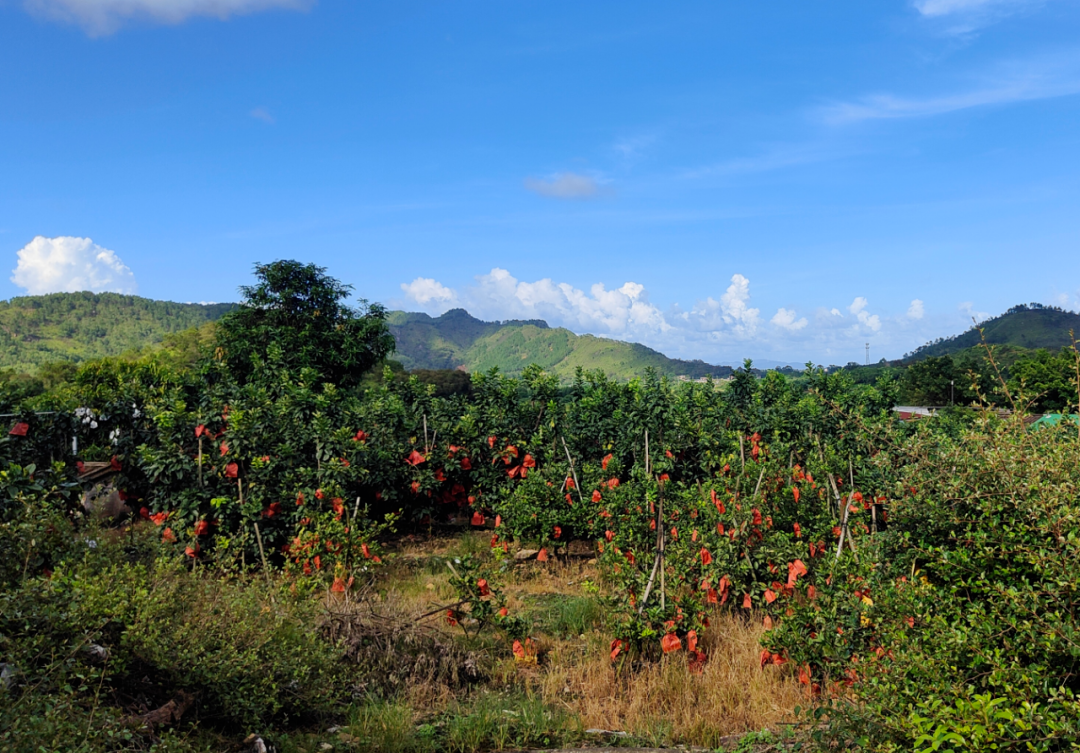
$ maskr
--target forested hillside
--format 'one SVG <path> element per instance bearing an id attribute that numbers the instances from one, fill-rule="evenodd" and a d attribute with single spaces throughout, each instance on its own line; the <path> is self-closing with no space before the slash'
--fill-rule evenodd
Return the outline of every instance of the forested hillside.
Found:
<path id="1" fill-rule="evenodd" d="M 1054 307 L 1046 307 L 1039 304 L 1021 304 L 959 335 L 930 342 L 899 359 L 865 366 L 851 365 L 845 369 L 858 384 L 872 384 L 885 375 L 898 379 L 903 386 L 900 398 L 908 403 L 926 405 L 967 405 L 997 391 L 1001 380 L 1006 380 L 1014 394 L 1022 394 L 1031 401 L 1031 409 L 1039 411 L 1056 411 L 1072 401 L 1077 385 L 1075 355 L 1071 352 L 1072 332 L 1080 334 L 1080 315 Z M 993 364 L 983 341 L 993 353 Z"/>
<path id="2" fill-rule="evenodd" d="M 233 308 L 234 304 L 193 304 L 151 300 L 135 296 L 104 293 L 79 292 L 20 297 L 0 302 L 0 368 L 32 370 L 46 363 L 58 361 L 80 361 L 114 355 L 160 342 L 166 335 L 183 331 L 216 320 Z"/>
<path id="3" fill-rule="evenodd" d="M 932 356 L 951 355 L 980 345 L 984 336 L 987 344 L 1006 346 L 1031 350 L 1043 348 L 1053 350 L 1071 345 L 1070 329 L 1080 337 L 1080 314 L 1058 308 L 1034 303 L 1014 306 L 1002 314 L 979 323 L 962 334 L 928 343 L 905 356 L 903 360 L 908 362 Z"/>
<path id="4" fill-rule="evenodd" d="M 612 378 L 625 379 L 641 375 L 649 367 L 666 376 L 686 375 L 694 378 L 706 376 L 727 377 L 733 372 L 730 367 L 669 358 L 643 345 L 587 335 L 577 335 L 563 328 L 551 328 L 541 320 L 494 322 L 482 322 L 461 309 L 454 309 L 437 318 L 421 313 L 391 312 L 388 323 L 397 343 L 396 358 L 408 369 L 452 369 L 461 367 L 468 371 L 486 371 L 496 366 L 506 374 L 519 374 L 529 364 L 538 364 L 550 373 L 563 378 L 570 378 L 579 366 L 589 369 L 602 369 Z"/>

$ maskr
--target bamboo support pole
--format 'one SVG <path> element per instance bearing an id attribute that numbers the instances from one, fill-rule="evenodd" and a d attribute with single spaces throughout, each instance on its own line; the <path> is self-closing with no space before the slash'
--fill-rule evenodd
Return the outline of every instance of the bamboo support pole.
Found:
<path id="1" fill-rule="evenodd" d="M 560 437 L 565 452 L 569 463 L 571 474 L 574 480 L 580 503 L 584 504 L 582 493 L 581 486 L 577 478 L 574 463 L 564 438 Z"/>
<path id="2" fill-rule="evenodd" d="M 264 575 L 266 581 L 271 602 L 275 601 L 273 596 L 268 563 L 265 553 L 260 531 L 257 523 L 253 523 L 262 562 Z"/>

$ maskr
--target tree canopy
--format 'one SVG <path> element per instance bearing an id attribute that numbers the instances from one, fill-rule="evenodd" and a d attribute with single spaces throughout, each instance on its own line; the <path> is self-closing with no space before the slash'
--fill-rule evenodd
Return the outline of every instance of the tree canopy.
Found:
<path id="1" fill-rule="evenodd" d="M 242 383 L 249 380 L 260 364 L 265 363 L 271 350 L 275 361 L 291 369 L 313 368 L 320 380 L 342 386 L 350 386 L 394 350 L 394 340 L 386 324 L 386 310 L 380 305 L 360 300 L 357 308 L 345 304 L 353 289 L 328 275 L 325 268 L 292 260 L 280 260 L 254 266 L 258 284 L 239 288 L 244 297 L 239 307 L 221 320 L 218 332 L 219 356 L 226 361 L 234 378 Z"/>

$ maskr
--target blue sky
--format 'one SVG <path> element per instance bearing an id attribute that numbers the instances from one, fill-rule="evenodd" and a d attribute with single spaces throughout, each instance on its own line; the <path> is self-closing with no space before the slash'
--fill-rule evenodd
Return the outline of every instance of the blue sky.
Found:
<path id="1" fill-rule="evenodd" d="M 0 253 L 12 271 L 0 277 L 0 297 L 67 289 L 136 291 L 147 297 L 186 301 L 233 301 L 255 262 L 289 257 L 319 263 L 373 302 L 434 313 L 459 305 L 484 318 L 540 317 L 575 330 L 643 342 L 671 355 L 731 364 L 745 358 L 833 363 L 884 357 L 893 357 L 1022 301 L 1080 307 L 1080 2 L 1065 0 L 897 0 L 890 2 L 460 2 L 309 0 L 0 0 Z"/>

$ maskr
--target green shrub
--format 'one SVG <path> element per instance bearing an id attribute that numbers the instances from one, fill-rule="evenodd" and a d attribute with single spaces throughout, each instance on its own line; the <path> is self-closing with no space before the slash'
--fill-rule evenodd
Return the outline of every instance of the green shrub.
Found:
<path id="1" fill-rule="evenodd" d="M 862 549 L 860 563 L 848 560 L 814 603 L 792 603 L 793 613 L 767 640 L 821 685 L 840 675 L 852 688 L 851 702 L 834 701 L 827 710 L 832 723 L 814 732 L 819 741 L 860 745 L 868 750 L 998 750 L 1053 751 L 1066 749 L 1080 738 L 1077 607 L 1080 603 L 1080 510 L 1076 496 L 1080 486 L 1077 428 L 1068 425 L 1029 433 L 1019 416 L 1002 422 L 989 415 L 957 438 L 921 431 L 884 462 L 903 462 L 904 498 L 893 505 L 889 531 L 876 537 L 874 546 Z"/>
<path id="2" fill-rule="evenodd" d="M 341 695 L 343 684 L 337 664 L 341 651 L 320 637 L 320 617 L 310 602 L 271 596 L 257 581 L 219 577 L 216 573 L 190 569 L 172 557 L 158 559 L 150 568 L 114 565 L 73 586 L 79 589 L 79 623 L 114 622 L 123 625 L 119 655 L 149 672 L 164 686 L 197 694 L 200 716 L 217 722 L 250 724 L 326 712 Z"/>
<path id="3" fill-rule="evenodd" d="M 9 679 L 0 690 L 4 707 L 12 713 L 0 714 L 0 749 L 34 749 L 34 740 L 48 740 L 47 749 L 111 749 L 144 744 L 123 719 L 137 713 L 131 699 L 143 698 L 144 711 L 164 704 L 184 691 L 196 699 L 188 718 L 219 726 L 282 724 L 343 708 L 350 698 L 339 647 L 325 638 L 318 602 L 271 591 L 262 578 L 230 577 L 180 561 L 170 546 L 161 544 L 155 529 L 138 529 L 83 532 L 49 576 L 27 576 L 0 592 L 0 662 L 6 665 Z"/>

